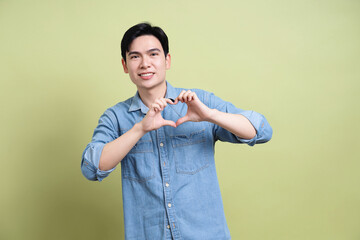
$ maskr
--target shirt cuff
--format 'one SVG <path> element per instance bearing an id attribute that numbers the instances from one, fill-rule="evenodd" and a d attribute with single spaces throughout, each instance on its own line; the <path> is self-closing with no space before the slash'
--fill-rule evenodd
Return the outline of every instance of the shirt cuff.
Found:
<path id="1" fill-rule="evenodd" d="M 111 172 L 115 170 L 116 167 L 113 168 L 109 170 L 103 171 L 105 170 L 100 170 L 98 167 L 96 172 L 97 180 L 100 182 L 101 181 L 108 176 Z"/>
<path id="2" fill-rule="evenodd" d="M 259 113 L 252 111 L 245 111 L 240 113 L 242 115 L 248 119 L 255 129 L 256 130 L 256 134 L 254 138 L 250 139 L 242 139 L 238 137 L 237 136 L 238 140 L 251 146 L 252 146 L 258 143 L 264 143 L 270 140 L 272 136 L 272 129 L 271 127 L 264 116 Z"/>
<path id="3" fill-rule="evenodd" d="M 99 164 L 102 151 L 105 144 L 101 143 L 96 143 L 98 144 L 91 144 L 86 150 L 84 154 L 84 164 L 88 164 L 87 168 L 92 170 L 92 174 L 93 174 L 92 178 L 96 178 L 90 180 L 96 180 L 101 181 L 108 176 L 111 172 L 115 170 L 116 167 L 112 168 L 112 169 L 104 171 L 99 169 Z"/>
<path id="4" fill-rule="evenodd" d="M 254 146 L 256 143 L 258 138 L 261 133 L 262 129 L 260 128 L 263 118 L 261 115 L 256 112 L 252 111 L 243 111 L 238 114 L 240 114 L 247 118 L 255 129 L 256 131 L 256 135 L 251 139 L 244 139 L 237 136 L 235 137 L 241 142 L 247 144 L 250 146 Z"/>

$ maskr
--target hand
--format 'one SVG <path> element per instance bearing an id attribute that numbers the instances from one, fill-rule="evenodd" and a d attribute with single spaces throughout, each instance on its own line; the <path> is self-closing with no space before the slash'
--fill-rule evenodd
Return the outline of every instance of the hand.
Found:
<path id="1" fill-rule="evenodd" d="M 183 90 L 175 100 L 175 102 L 171 104 L 177 104 L 179 101 L 187 104 L 188 108 L 187 112 L 185 116 L 177 120 L 176 125 L 177 126 L 185 122 L 190 121 L 194 122 L 207 121 L 210 117 L 213 112 L 213 110 L 209 108 L 204 104 L 200 101 L 195 92 L 193 92 L 189 90 L 187 91 Z"/>
<path id="2" fill-rule="evenodd" d="M 175 122 L 168 120 L 162 119 L 164 118 L 160 115 L 163 110 L 167 105 L 167 103 L 173 104 L 173 103 L 170 99 L 164 98 L 159 98 L 154 101 L 151 105 L 149 109 L 149 110 L 144 118 L 140 123 L 143 131 L 147 132 L 158 129 L 163 126 L 167 125 L 169 126 L 176 127 L 176 126 Z"/>

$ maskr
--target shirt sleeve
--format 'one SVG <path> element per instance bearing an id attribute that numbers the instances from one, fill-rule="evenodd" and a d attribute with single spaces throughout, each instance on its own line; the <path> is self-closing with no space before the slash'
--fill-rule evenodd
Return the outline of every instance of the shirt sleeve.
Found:
<path id="1" fill-rule="evenodd" d="M 97 126 L 94 131 L 93 135 L 92 140 L 86 147 L 82 155 L 81 168 L 82 173 L 88 180 L 97 181 L 101 181 L 111 173 L 115 168 L 105 171 L 99 170 L 99 164 L 100 158 L 103 148 L 107 143 L 112 141 L 119 137 L 115 122 L 115 114 L 108 108 L 100 118 Z"/>
<path id="2" fill-rule="evenodd" d="M 260 143 L 264 143 L 270 140 L 272 136 L 272 129 L 265 117 L 259 113 L 255 112 L 256 111 L 243 110 L 236 107 L 231 103 L 223 100 L 216 96 L 212 93 L 207 93 L 205 100 L 210 108 L 214 109 L 214 108 L 222 112 L 230 113 L 235 114 L 240 114 L 247 118 L 256 130 L 256 134 L 254 138 L 250 139 L 243 139 L 233 134 L 227 130 L 219 126 L 214 124 L 214 132 L 215 140 L 218 140 L 235 143 L 245 143 L 251 146 Z"/>

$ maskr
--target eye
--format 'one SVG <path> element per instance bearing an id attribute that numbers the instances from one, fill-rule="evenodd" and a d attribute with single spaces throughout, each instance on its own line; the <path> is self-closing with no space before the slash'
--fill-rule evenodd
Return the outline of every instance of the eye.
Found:
<path id="1" fill-rule="evenodd" d="M 156 52 L 154 52 L 149 55 L 154 56 L 160 55 Z"/>
<path id="2" fill-rule="evenodd" d="M 139 57 L 136 55 L 132 55 L 131 54 L 130 59 L 135 59 Z"/>

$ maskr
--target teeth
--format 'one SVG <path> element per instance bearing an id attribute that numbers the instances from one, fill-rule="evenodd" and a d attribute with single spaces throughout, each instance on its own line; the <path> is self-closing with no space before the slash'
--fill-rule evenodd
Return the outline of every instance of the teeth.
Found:
<path id="1" fill-rule="evenodd" d="M 141 74 L 141 76 L 149 76 L 154 74 L 152 73 L 148 73 L 144 74 Z"/>

